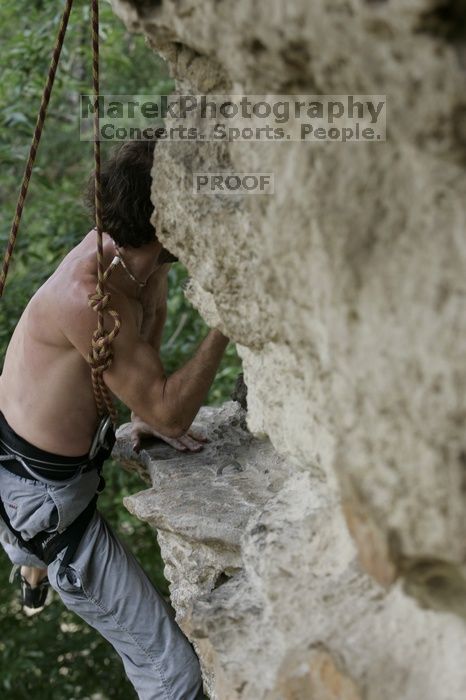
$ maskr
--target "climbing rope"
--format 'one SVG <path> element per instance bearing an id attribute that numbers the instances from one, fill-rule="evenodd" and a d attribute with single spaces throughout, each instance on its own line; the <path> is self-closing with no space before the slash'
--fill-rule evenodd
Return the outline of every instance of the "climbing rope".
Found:
<path id="1" fill-rule="evenodd" d="M 117 311 L 109 307 L 110 295 L 105 289 L 105 281 L 114 266 L 113 262 L 104 272 L 103 257 L 101 171 L 99 129 L 99 12 L 98 0 L 91 0 L 92 62 L 94 105 L 94 149 L 95 171 L 95 201 L 97 244 L 97 280 L 96 291 L 88 296 L 88 304 L 97 314 L 97 328 L 93 333 L 90 352 L 87 357 L 91 370 L 92 383 L 98 414 L 102 416 L 108 413 L 115 426 L 117 421 L 117 414 L 112 397 L 103 380 L 103 372 L 110 367 L 113 357 L 111 345 L 120 329 L 121 322 Z M 11 258 L 14 250 L 30 179 L 44 125 L 45 119 L 71 11 L 74 0 L 66 0 L 42 98 L 14 217 L 0 275 L 0 298 L 3 294 Z M 104 326 L 104 311 L 113 319 L 113 329 L 107 330 Z"/>
<path id="2" fill-rule="evenodd" d="M 15 214 L 12 225 L 0 275 L 0 297 L 2 297 L 10 262 L 15 247 L 17 235 L 28 190 L 31 175 L 37 152 L 42 133 L 47 110 L 54 82 L 56 72 L 65 36 L 73 0 L 66 0 L 66 4 L 63 12 L 55 45 L 52 56 L 47 78 L 42 97 L 33 137 L 17 203 Z"/>
<path id="3" fill-rule="evenodd" d="M 116 410 L 110 393 L 103 379 L 103 372 L 110 367 L 113 359 L 111 344 L 119 331 L 121 324 L 118 312 L 109 307 L 110 295 L 105 289 L 104 283 L 106 276 L 104 272 L 103 256 L 102 215 L 101 172 L 101 159 L 99 133 L 99 13 L 98 0 L 91 0 L 92 11 L 91 15 L 92 37 L 92 61 L 94 108 L 94 149 L 95 171 L 95 204 L 97 243 L 97 280 L 96 291 L 89 295 L 89 304 L 97 313 L 98 325 L 92 336 L 91 351 L 88 355 L 87 359 L 91 367 L 91 375 L 95 399 L 99 416 L 104 415 L 108 412 L 114 425 L 117 421 Z M 104 326 L 104 311 L 113 318 L 113 329 L 107 330 Z"/>

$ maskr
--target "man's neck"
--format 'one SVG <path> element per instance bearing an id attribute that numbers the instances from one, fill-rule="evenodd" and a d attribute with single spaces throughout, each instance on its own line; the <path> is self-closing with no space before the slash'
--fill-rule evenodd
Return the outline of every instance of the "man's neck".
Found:
<path id="1" fill-rule="evenodd" d="M 122 252 L 120 250 L 116 250 L 116 255 L 112 263 L 113 264 L 120 264 L 123 268 L 127 275 L 136 286 L 140 289 L 144 288 L 146 286 L 148 279 L 144 275 L 144 279 L 140 280 L 132 273 L 123 256 Z"/>
<path id="2" fill-rule="evenodd" d="M 144 289 L 157 277 L 163 273 L 163 265 L 156 263 L 157 257 L 152 250 L 148 255 L 144 248 L 124 248 L 114 244 L 115 254 L 119 262 L 114 268 L 111 274 L 113 283 L 128 296 L 134 298 L 139 299 Z"/>

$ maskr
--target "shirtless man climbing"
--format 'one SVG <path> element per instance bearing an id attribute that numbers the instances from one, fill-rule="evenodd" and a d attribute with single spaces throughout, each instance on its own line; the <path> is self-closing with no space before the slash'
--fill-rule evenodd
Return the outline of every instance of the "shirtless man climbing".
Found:
<path id="1" fill-rule="evenodd" d="M 47 563 L 23 546 L 39 533 L 56 533 L 70 527 L 91 502 L 101 483 L 98 469 L 90 468 L 89 453 L 99 422 L 87 359 L 97 314 L 88 306 L 88 295 L 96 290 L 96 231 L 92 230 L 73 248 L 29 302 L 11 338 L 0 379 L 0 475 L 0 494 L 9 528 L 0 518 L 0 541 L 14 564 L 22 567 L 23 585 L 32 592 L 46 576 L 65 604 L 103 634 L 120 654 L 127 674 L 141 700 L 192 700 L 203 697 L 199 664 L 193 648 L 174 620 L 173 612 L 97 510 L 93 511 L 70 562 L 64 559 L 66 547 Z M 166 317 L 167 283 L 170 255 L 162 246 L 151 223 L 150 172 L 153 160 L 154 142 L 125 143 L 104 165 L 102 175 L 105 269 L 119 256 L 107 282 L 112 307 L 120 313 L 121 329 L 113 344 L 114 363 L 102 374 L 109 390 L 132 410 L 132 438 L 136 450 L 142 434 L 157 434 L 179 450 L 199 451 L 204 440 L 189 429 L 206 396 L 229 340 L 219 330 L 210 330 L 194 357 L 167 378 L 159 356 L 162 333 Z"/>

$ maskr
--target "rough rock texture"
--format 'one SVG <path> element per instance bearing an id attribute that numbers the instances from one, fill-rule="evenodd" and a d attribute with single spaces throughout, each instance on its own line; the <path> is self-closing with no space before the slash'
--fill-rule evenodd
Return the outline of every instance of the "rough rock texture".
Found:
<path id="1" fill-rule="evenodd" d="M 253 437 L 245 428 L 245 412 L 231 401 L 219 409 L 203 407 L 194 423 L 211 441 L 200 454 L 182 455 L 163 443 L 148 443 L 138 456 L 132 451 L 128 424 L 120 429 L 114 457 L 131 468 L 143 465 L 152 487 L 124 500 L 129 511 L 156 528 L 178 622 L 194 644 L 202 664 L 205 687 L 212 699 L 240 698 L 251 700 L 457 700 L 465 694 L 466 674 L 461 658 L 466 652 L 465 623 L 451 614 L 423 610 L 395 584 L 389 592 L 362 572 L 338 502 L 319 471 L 299 470 L 276 452 L 269 441 Z"/>
<path id="2" fill-rule="evenodd" d="M 222 698 L 334 698 L 455 700 L 465 695 L 466 677 L 458 660 L 465 644 L 466 592 L 466 375 L 464 355 L 466 344 L 466 91 L 465 4 L 463 0 L 341 0 L 239 1 L 181 0 L 113 2 L 115 9 L 132 28 L 145 32 L 154 48 L 167 58 L 182 92 L 273 94 L 388 94 L 388 140 L 379 144 L 206 144 L 162 143 L 157 147 L 153 194 L 155 221 L 161 240 L 187 266 L 193 279 L 189 295 L 207 321 L 223 330 L 239 346 L 248 392 L 247 426 L 268 448 L 280 489 L 271 495 L 263 484 L 252 505 L 243 540 L 228 566 L 241 569 L 232 578 L 188 605 L 194 559 L 209 561 L 209 544 L 190 540 L 189 527 L 197 511 L 196 530 L 203 533 L 202 508 L 208 507 L 209 495 L 194 489 L 188 523 L 183 516 L 184 503 L 180 503 L 175 528 L 165 548 L 175 600 L 194 631 L 202 629 L 201 651 L 212 696 Z M 191 194 L 193 171 L 275 172 L 274 197 L 202 197 Z M 227 524 L 215 552 L 231 548 Z M 173 495 L 156 507 L 174 517 Z M 254 470 L 245 472 L 246 494 L 254 491 Z M 143 506 L 150 512 L 153 495 L 133 498 Z M 272 452 L 271 446 L 286 460 L 287 471 Z M 228 509 L 232 532 L 240 525 Z M 255 523 L 266 528 L 251 535 Z"/>

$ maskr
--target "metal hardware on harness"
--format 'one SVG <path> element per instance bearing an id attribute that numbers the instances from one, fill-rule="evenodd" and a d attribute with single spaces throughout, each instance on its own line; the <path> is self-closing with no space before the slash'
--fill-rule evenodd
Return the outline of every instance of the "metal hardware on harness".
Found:
<path id="1" fill-rule="evenodd" d="M 90 461 L 94 458 L 101 447 L 107 451 L 113 449 L 114 438 L 112 443 L 111 431 L 113 433 L 113 424 L 110 416 L 109 415 L 102 418 L 96 432 L 88 455 Z"/>
<path id="2" fill-rule="evenodd" d="M 96 469 L 101 479 L 98 491 L 102 491 L 105 483 L 101 473 L 103 464 L 110 455 L 115 441 L 115 435 L 110 416 L 106 416 L 101 421 L 94 435 L 93 441 L 85 462 L 82 466 L 76 467 L 75 471 L 71 473 L 61 472 L 59 467 L 54 468 L 52 462 L 47 468 L 33 467 L 28 464 L 26 459 L 12 451 L 8 451 L 0 447 L 0 464 L 4 462 L 4 467 L 9 471 L 21 477 L 40 481 L 46 484 L 54 486 L 72 482 L 81 475 Z M 16 462 L 18 466 L 13 468 L 12 461 Z"/>

